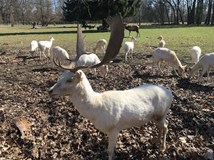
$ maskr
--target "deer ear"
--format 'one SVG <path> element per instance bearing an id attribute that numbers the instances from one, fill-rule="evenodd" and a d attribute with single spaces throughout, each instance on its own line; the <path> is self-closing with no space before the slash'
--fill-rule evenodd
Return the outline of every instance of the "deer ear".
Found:
<path id="1" fill-rule="evenodd" d="M 82 71 L 78 71 L 75 73 L 75 77 L 79 83 L 82 79 L 82 73 L 83 75 Z"/>

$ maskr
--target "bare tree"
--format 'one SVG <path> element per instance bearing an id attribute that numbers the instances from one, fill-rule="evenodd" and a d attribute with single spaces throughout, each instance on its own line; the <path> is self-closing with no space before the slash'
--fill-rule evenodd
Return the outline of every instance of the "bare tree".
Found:
<path id="1" fill-rule="evenodd" d="M 2 19 L 3 23 L 6 24 L 10 23 L 10 14 L 11 6 L 10 8 L 11 2 L 11 0 L 0 0 L 0 12 Z"/>
<path id="2" fill-rule="evenodd" d="M 19 17 L 21 23 L 24 25 L 24 24 L 28 24 L 32 22 L 33 20 L 34 22 L 33 14 L 32 9 L 33 11 L 33 4 L 28 0 L 19 0 L 20 15 L 20 19 Z"/>
<path id="3" fill-rule="evenodd" d="M 37 20 L 41 22 L 42 26 L 47 26 L 52 19 L 54 19 L 52 15 L 52 5 L 51 0 L 39 0 L 39 1 L 37 0 L 35 3 L 36 8 L 37 12 Z"/>

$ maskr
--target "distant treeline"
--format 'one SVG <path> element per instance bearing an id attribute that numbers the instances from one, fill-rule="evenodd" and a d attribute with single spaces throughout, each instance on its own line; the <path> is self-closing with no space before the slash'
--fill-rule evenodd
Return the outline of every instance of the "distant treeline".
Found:
<path id="1" fill-rule="evenodd" d="M 139 7 L 135 13 L 135 15 L 131 15 L 125 19 L 130 22 L 148 22 L 164 24 L 192 24 L 199 25 L 203 24 L 208 25 L 214 25 L 214 0 L 141 0 Z M 0 0 L 0 24 L 12 24 L 10 25 L 18 24 L 31 24 L 34 22 L 41 25 L 46 26 L 51 23 L 65 23 L 65 19 L 64 15 L 63 8 L 68 1 L 76 1 L 74 0 Z M 90 2 L 93 0 L 79 0 L 79 3 L 84 2 L 90 10 Z M 117 0 L 122 4 L 128 0 Z M 99 0 L 99 4 L 103 2 Z"/>

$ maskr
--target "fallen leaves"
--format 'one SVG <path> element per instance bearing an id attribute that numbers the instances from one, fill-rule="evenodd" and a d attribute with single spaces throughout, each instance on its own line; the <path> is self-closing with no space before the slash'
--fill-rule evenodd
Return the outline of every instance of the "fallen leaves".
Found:
<path id="1" fill-rule="evenodd" d="M 14 121 L 15 124 L 18 128 L 21 133 L 21 137 L 22 139 L 31 137 L 32 136 L 31 131 L 31 124 L 27 119 L 26 117 L 19 117 L 14 119 L 15 123 Z"/>
<path id="2" fill-rule="evenodd" d="M 80 115 L 67 97 L 55 99 L 50 98 L 47 91 L 56 81 L 61 73 L 51 64 L 47 64 L 43 61 L 39 62 L 26 60 L 25 64 L 21 61 L 18 63 L 13 63 L 19 55 L 25 54 L 29 57 L 28 53 L 8 53 L 3 57 L 11 63 L 2 64 L 0 68 L 0 99 L 1 97 L 0 106 L 0 158 L 11 159 L 72 159 L 76 160 L 97 159 L 107 159 L 107 137 L 101 132 L 94 128 L 92 123 Z M 173 102 L 167 117 L 169 131 L 167 137 L 167 150 L 163 153 L 159 153 L 159 145 L 156 141 L 158 132 L 154 124 L 150 123 L 138 128 L 133 128 L 122 131 L 119 135 L 115 153 L 116 159 L 128 159 L 132 160 L 143 159 L 209 159 L 213 158 L 214 135 L 214 112 L 213 108 L 214 104 L 214 84 L 204 85 L 193 83 L 179 78 L 175 76 L 161 74 L 157 76 L 151 74 L 151 67 L 143 65 L 150 59 L 144 58 L 141 64 L 134 64 L 114 63 L 109 66 L 110 71 L 107 77 L 103 78 L 99 74 L 96 76 L 87 72 L 87 76 L 94 90 L 98 92 L 115 89 L 120 90 L 131 88 L 142 84 L 149 83 L 164 85 L 175 93 Z M 30 134 L 33 138 L 27 138 Z"/>

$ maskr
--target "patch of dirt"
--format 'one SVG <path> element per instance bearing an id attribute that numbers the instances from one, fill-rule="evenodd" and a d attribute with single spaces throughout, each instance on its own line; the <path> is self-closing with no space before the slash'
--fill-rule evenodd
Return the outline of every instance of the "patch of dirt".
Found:
<path id="1" fill-rule="evenodd" d="M 38 57 L 32 57 L 29 53 L 22 51 L 18 51 L 4 54 L 2 58 L 6 63 L 0 64 L 0 155 L 0 159 L 67 159 L 78 160 L 107 159 L 108 155 L 106 151 L 107 147 L 107 139 L 106 135 L 94 128 L 93 124 L 79 114 L 67 97 L 56 99 L 52 99 L 48 94 L 48 89 L 55 83 L 62 72 L 60 69 L 53 66 L 52 62 L 38 61 Z M 124 63 L 122 58 L 113 62 L 109 67 L 110 72 L 106 78 L 101 77 L 100 75 L 96 76 L 88 72 L 86 74 L 94 90 L 99 92 L 116 89 L 119 90 L 128 89 L 146 83 L 160 84 L 172 90 L 174 94 L 174 100 L 167 118 L 169 125 L 169 131 L 167 137 L 167 150 L 163 153 L 159 152 L 159 147 L 154 143 L 157 136 L 157 130 L 153 123 L 149 123 L 139 128 L 133 128 L 122 131 L 118 138 L 115 153 L 116 160 L 125 159 L 135 160 L 148 159 L 206 159 L 209 152 L 214 150 L 214 82 L 210 83 L 197 83 L 196 78 L 192 81 L 175 76 L 166 74 L 167 68 L 164 69 L 165 73 L 155 76 L 151 74 L 151 65 L 147 65 L 150 60 L 147 56 L 138 55 L 134 58 L 140 58 L 141 63 L 128 63 Z M 22 118 L 23 116 L 25 119 L 22 125 L 26 122 L 28 127 L 20 129 L 15 120 Z M 26 129 L 30 135 L 26 137 L 22 135 Z"/>

